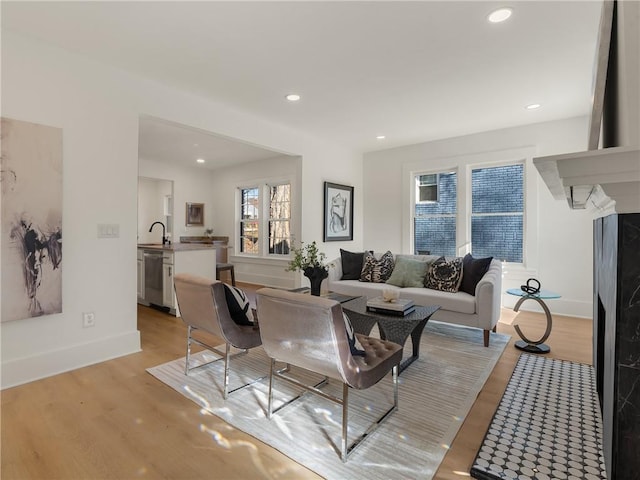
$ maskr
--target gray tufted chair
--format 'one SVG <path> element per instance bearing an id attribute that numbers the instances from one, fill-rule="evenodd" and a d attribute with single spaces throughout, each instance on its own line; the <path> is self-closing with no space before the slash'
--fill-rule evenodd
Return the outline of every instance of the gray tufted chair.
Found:
<path id="1" fill-rule="evenodd" d="M 342 406 L 342 425 L 341 457 L 344 463 L 354 449 L 398 408 L 398 366 L 402 358 L 402 346 L 391 342 L 356 334 L 366 353 L 366 357 L 351 355 L 341 304 L 326 298 L 268 288 L 257 290 L 257 304 L 263 348 L 271 359 L 270 380 L 268 399 L 268 418 L 274 413 L 272 392 L 275 377 L 281 379 L 317 394 Z M 348 403 L 348 388 L 367 389 L 377 383 L 392 370 L 394 403 L 359 439 L 347 447 Z M 275 365 L 276 360 L 323 375 L 325 379 L 312 387 L 293 378 L 289 369 L 276 370 Z M 342 398 L 335 397 L 319 390 L 330 378 L 342 383 Z M 291 401 L 282 406 L 290 405 Z"/>
<path id="2" fill-rule="evenodd" d="M 199 368 L 212 362 L 191 368 L 189 366 L 191 350 L 191 344 L 195 343 L 212 351 L 221 357 L 213 361 L 224 359 L 224 375 L 223 398 L 227 398 L 230 393 L 255 383 L 267 377 L 262 377 L 242 386 L 229 391 L 229 364 L 232 357 L 239 354 L 246 353 L 249 349 L 262 345 L 258 326 L 244 326 L 236 324 L 230 315 L 226 300 L 224 287 L 221 282 L 189 274 L 175 274 L 174 285 L 181 318 L 187 326 L 187 347 L 185 363 L 185 375 L 195 368 Z M 192 337 L 195 330 L 201 330 L 214 335 L 224 341 L 226 345 L 225 352 L 221 352 L 216 348 Z M 244 351 L 234 355 L 229 354 L 231 346 Z"/>

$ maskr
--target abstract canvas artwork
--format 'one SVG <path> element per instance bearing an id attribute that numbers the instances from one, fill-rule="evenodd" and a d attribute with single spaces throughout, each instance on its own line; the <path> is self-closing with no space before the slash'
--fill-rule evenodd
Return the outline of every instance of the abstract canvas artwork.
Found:
<path id="1" fill-rule="evenodd" d="M 2 197 L 1 242 L 2 247 L 0 256 L 2 295 L 1 322 L 10 321 L 62 312 L 62 129 L 2 117 L 0 134 L 2 143 L 0 180 Z"/>

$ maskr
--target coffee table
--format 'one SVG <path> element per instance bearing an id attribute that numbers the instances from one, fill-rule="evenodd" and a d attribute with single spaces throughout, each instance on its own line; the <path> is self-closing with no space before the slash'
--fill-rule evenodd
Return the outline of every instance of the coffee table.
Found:
<path id="1" fill-rule="evenodd" d="M 367 297 L 358 297 L 352 300 L 342 303 L 343 310 L 347 313 L 355 332 L 365 335 L 369 335 L 373 327 L 377 322 L 381 339 L 391 341 L 403 346 L 410 335 L 412 342 L 412 356 L 400 363 L 399 372 L 404 370 L 419 357 L 420 338 L 429 318 L 441 307 L 436 305 L 432 306 L 422 306 L 416 305 L 414 311 L 404 316 L 389 315 L 366 310 Z"/>

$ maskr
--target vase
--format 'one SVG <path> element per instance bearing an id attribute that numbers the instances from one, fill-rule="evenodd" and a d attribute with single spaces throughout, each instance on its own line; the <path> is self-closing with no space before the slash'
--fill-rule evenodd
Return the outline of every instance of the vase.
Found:
<path id="1" fill-rule="evenodd" d="M 309 278 L 311 290 L 311 295 L 320 296 L 321 286 L 323 280 L 328 277 L 328 272 L 326 268 L 322 267 L 309 267 L 304 269 L 304 275 Z"/>

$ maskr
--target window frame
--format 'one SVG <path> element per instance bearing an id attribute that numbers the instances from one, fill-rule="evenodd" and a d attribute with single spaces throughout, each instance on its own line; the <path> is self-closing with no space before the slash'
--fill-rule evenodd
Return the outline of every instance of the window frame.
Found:
<path id="1" fill-rule="evenodd" d="M 289 229 L 290 233 L 289 242 L 290 248 L 293 243 L 295 237 L 294 230 L 294 207 L 295 198 L 294 183 L 293 179 L 286 177 L 273 178 L 256 180 L 236 185 L 236 197 L 235 222 L 237 235 L 236 240 L 236 256 L 259 259 L 260 258 L 283 259 L 288 259 L 290 253 L 269 253 L 269 243 L 270 235 L 269 228 L 270 222 L 274 220 L 270 216 L 270 191 L 272 187 L 280 185 L 289 185 Z M 246 221 L 242 219 L 242 190 L 258 189 L 258 216 L 257 220 L 258 224 L 258 251 L 255 253 L 242 251 L 241 223 Z"/>
<path id="2" fill-rule="evenodd" d="M 517 165 L 523 165 L 523 208 L 521 213 L 522 217 L 522 262 L 510 262 L 500 259 L 505 264 L 524 266 L 526 257 L 527 247 L 527 192 L 528 188 L 527 181 L 527 164 L 526 159 L 521 159 L 517 160 L 493 162 L 488 162 L 480 164 L 469 165 L 467 169 L 468 185 L 467 191 L 465 195 L 468 195 L 468 208 L 466 218 L 468 233 L 468 243 L 470 251 L 473 255 L 472 230 L 472 220 L 474 216 L 478 217 L 483 216 L 504 216 L 520 214 L 520 212 L 503 212 L 499 214 L 492 213 L 490 214 L 474 214 L 472 201 L 473 199 L 473 189 L 472 176 L 473 170 L 496 168 Z"/>
<path id="3" fill-rule="evenodd" d="M 411 253 L 415 251 L 414 238 L 413 210 L 415 203 L 415 183 L 413 179 L 415 174 L 443 171 L 458 171 L 458 195 L 457 244 L 457 257 L 470 253 L 471 235 L 470 215 L 471 207 L 470 193 L 466 192 L 467 186 L 471 181 L 471 169 L 524 162 L 524 205 L 523 234 L 524 239 L 522 264 L 506 262 L 503 266 L 505 274 L 511 278 L 526 279 L 538 275 L 539 252 L 538 205 L 539 176 L 532 160 L 540 154 L 536 145 L 525 145 L 501 150 L 484 150 L 480 153 L 476 153 L 438 157 L 430 157 L 426 155 L 423 159 L 404 163 L 402 167 L 402 188 L 404 193 L 401 210 L 401 247 L 403 253 Z"/>

